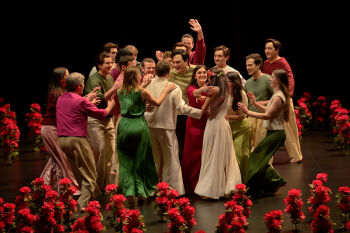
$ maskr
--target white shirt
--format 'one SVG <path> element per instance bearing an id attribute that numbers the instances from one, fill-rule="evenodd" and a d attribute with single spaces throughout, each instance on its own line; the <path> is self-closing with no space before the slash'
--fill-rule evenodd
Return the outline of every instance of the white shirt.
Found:
<path id="1" fill-rule="evenodd" d="M 185 102 L 182 98 L 182 93 L 181 89 L 177 86 L 176 89 L 172 90 L 166 97 L 162 104 L 158 108 L 157 106 L 153 112 L 145 112 L 144 116 L 148 122 L 150 128 L 175 129 L 176 127 L 177 115 L 187 115 L 196 119 L 200 119 L 202 115 L 202 110 L 191 107 L 185 104 Z M 167 78 L 161 77 L 156 76 L 146 88 L 150 92 L 153 97 L 157 99 L 161 94 L 165 87 L 168 82 Z"/>
<path id="2" fill-rule="evenodd" d="M 244 87 L 246 82 L 246 81 L 243 77 L 238 70 L 234 69 L 234 68 L 227 65 L 222 69 L 225 74 L 225 75 L 229 72 L 237 72 L 239 75 L 241 79 L 242 87 Z"/>

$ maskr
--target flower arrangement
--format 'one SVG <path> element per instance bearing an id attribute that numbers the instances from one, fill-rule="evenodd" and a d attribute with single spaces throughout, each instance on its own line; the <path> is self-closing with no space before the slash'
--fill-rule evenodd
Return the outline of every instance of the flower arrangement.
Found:
<path id="1" fill-rule="evenodd" d="M 317 209 L 313 215 L 313 219 L 311 223 L 311 228 L 313 233 L 323 232 L 327 232 L 331 233 L 335 232 L 332 229 L 332 223 L 330 220 L 330 210 L 328 206 L 326 205 L 320 205 Z"/>
<path id="2" fill-rule="evenodd" d="M 22 232 L 64 232 L 65 230 L 64 224 L 68 229 L 73 221 L 73 213 L 77 211 L 77 202 L 72 198 L 77 189 L 72 184 L 71 180 L 68 178 L 64 178 L 59 181 L 59 183 L 62 187 L 60 195 L 55 190 L 51 190 L 51 186 L 44 184 L 44 180 L 41 178 L 37 178 L 31 182 L 31 187 L 25 186 L 19 189 L 20 193 L 15 199 L 17 214 L 16 224 L 18 229 Z"/>
<path id="3" fill-rule="evenodd" d="M 335 126 L 333 126 L 333 132 L 336 135 L 334 141 L 338 144 L 339 148 L 343 149 L 348 156 L 350 153 L 350 122 L 349 111 L 344 108 L 340 107 L 336 109 L 335 110 L 336 114 L 334 120 L 335 118 Z"/>
<path id="4" fill-rule="evenodd" d="M 10 104 L 5 104 L 0 107 L 0 146 L 3 147 L 3 151 L 7 158 L 7 160 L 10 164 L 14 160 L 19 153 L 19 151 L 18 146 L 19 148 L 20 131 L 17 125 L 16 117 L 16 113 L 10 109 Z"/>
<path id="5" fill-rule="evenodd" d="M 124 206 L 124 201 L 125 203 L 126 199 L 123 195 L 119 194 L 117 194 L 117 185 L 113 184 L 109 184 L 111 185 L 107 185 L 105 189 L 107 194 L 109 195 L 109 202 L 106 206 L 106 210 L 110 213 L 107 218 L 111 226 L 118 232 L 122 232 L 123 228 L 123 222 L 125 218 L 127 210 Z"/>
<path id="6" fill-rule="evenodd" d="M 290 216 L 292 224 L 294 224 L 295 227 L 294 232 L 298 232 L 299 231 L 297 227 L 297 226 L 305 217 L 304 213 L 302 211 L 303 204 L 301 196 L 301 191 L 298 189 L 292 189 L 288 191 L 288 196 L 284 199 L 284 203 L 286 206 L 284 212 L 290 214 Z"/>
<path id="7" fill-rule="evenodd" d="M 43 120 L 41 112 L 41 108 L 39 104 L 35 103 L 34 103 L 30 105 L 30 112 L 25 114 L 26 118 L 26 121 L 28 121 L 28 129 L 29 127 L 28 138 L 34 141 L 33 142 L 34 151 L 47 151 L 44 145 L 43 144 L 41 136 L 41 123 Z"/>
<path id="8" fill-rule="evenodd" d="M 298 110 L 297 114 L 297 118 L 298 118 L 300 123 L 302 126 L 302 130 L 303 130 L 301 134 L 304 134 L 305 128 L 310 124 L 312 119 L 312 115 L 309 109 L 310 107 L 310 102 L 309 104 L 310 99 L 306 93 L 303 94 L 305 95 L 301 97 L 297 102 L 297 104 L 296 109 Z"/>
<path id="9" fill-rule="evenodd" d="M 269 231 L 267 232 L 270 233 L 277 233 L 281 232 L 282 228 L 283 218 L 283 212 L 280 210 L 275 210 L 273 211 L 267 212 L 264 217 L 264 221 Z"/>
<path id="10" fill-rule="evenodd" d="M 0 200 L 0 232 L 9 232 L 13 231 L 16 227 L 15 222 L 15 204 L 11 203 L 4 203 L 4 201 L 1 197 Z"/>
<path id="11" fill-rule="evenodd" d="M 234 201 L 239 205 L 243 207 L 243 213 L 246 218 L 249 218 L 250 214 L 250 208 L 253 204 L 249 196 L 246 195 L 247 191 L 247 189 L 246 185 L 242 184 L 237 184 L 235 187 L 236 190 L 232 193 L 234 193 L 232 197 L 233 201 Z"/>
<path id="12" fill-rule="evenodd" d="M 235 202 L 236 201 L 232 200 L 225 203 L 226 212 L 223 214 L 219 216 L 219 220 L 216 226 L 216 233 L 233 232 L 245 233 L 245 227 L 247 226 L 246 217 L 243 213 L 243 207 Z"/>
<path id="13" fill-rule="evenodd" d="M 125 218 L 123 220 L 123 233 L 141 233 L 145 231 L 145 225 L 143 221 L 143 215 L 141 215 L 141 213 L 139 209 L 135 209 L 137 210 L 127 210 L 125 214 Z"/>
<path id="14" fill-rule="evenodd" d="M 168 218 L 168 222 L 169 232 L 173 232 L 190 233 L 196 223 L 194 216 L 195 211 L 194 207 L 190 205 L 190 202 L 188 198 L 184 198 L 176 199 L 175 198 L 168 202 L 168 212 L 167 210 Z"/>
<path id="15" fill-rule="evenodd" d="M 161 222 L 165 222 L 164 220 L 164 216 L 166 216 L 167 209 L 167 205 L 169 200 L 169 197 L 167 196 L 169 189 L 170 191 L 169 184 L 163 181 L 164 182 L 157 183 L 155 193 L 156 199 L 154 207 L 155 207 L 155 213 L 161 217 Z"/>
<path id="16" fill-rule="evenodd" d="M 332 128 L 333 127 L 335 126 L 335 116 L 337 115 L 338 111 L 338 109 L 342 108 L 341 102 L 338 100 L 333 100 L 330 105 L 329 110 L 330 108 L 330 115 L 329 117 L 331 121 L 330 123 Z"/>
<path id="17" fill-rule="evenodd" d="M 59 181 L 59 185 L 63 188 L 61 188 L 62 191 L 59 196 L 59 200 L 64 204 L 64 209 L 65 209 L 63 217 L 64 223 L 68 228 L 73 222 L 73 215 L 77 210 L 77 201 L 72 196 L 76 193 L 77 189 L 72 183 L 72 181 L 68 178 L 64 178 Z"/>
<path id="18" fill-rule="evenodd" d="M 327 102 L 326 97 L 322 96 L 319 96 L 316 101 L 312 103 L 312 106 L 314 110 L 314 120 L 315 126 L 320 125 L 324 125 L 326 119 L 327 109 Z"/>
<path id="19" fill-rule="evenodd" d="M 350 207 L 350 188 L 346 186 L 343 187 L 339 187 L 338 192 L 336 195 L 337 199 L 337 203 L 340 211 L 343 218 L 343 221 L 342 221 L 344 225 L 343 227 L 345 230 L 347 222 L 349 221 Z"/>
<path id="20" fill-rule="evenodd" d="M 90 201 L 87 207 L 86 208 L 86 212 L 89 214 L 86 216 L 81 217 L 83 218 L 78 218 L 71 227 L 74 233 L 75 232 L 89 232 L 98 233 L 104 230 L 105 228 L 101 222 L 103 217 L 101 211 L 100 213 L 100 208 L 101 206 L 98 201 Z"/>
<path id="21" fill-rule="evenodd" d="M 325 205 L 330 202 L 330 197 L 332 193 L 330 188 L 327 187 L 323 185 L 327 181 L 328 177 L 328 174 L 324 173 L 318 173 L 316 176 L 316 180 L 312 181 L 312 184 L 309 185 L 311 189 L 311 194 L 308 199 L 309 209 L 310 214 L 314 214 L 319 206 L 321 205 Z"/>

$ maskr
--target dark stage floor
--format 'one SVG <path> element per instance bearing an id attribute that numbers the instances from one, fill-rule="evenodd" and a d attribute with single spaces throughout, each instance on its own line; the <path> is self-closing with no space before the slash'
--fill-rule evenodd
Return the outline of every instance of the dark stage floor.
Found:
<path id="1" fill-rule="evenodd" d="M 289 164 L 286 151 L 282 148 L 277 153 L 274 160 L 274 167 L 287 182 L 286 186 L 280 189 L 279 193 L 274 196 L 270 196 L 254 200 L 254 204 L 251 209 L 248 228 L 246 232 L 252 233 L 267 232 L 263 219 L 265 213 L 269 211 L 279 209 L 283 211 L 285 207 L 283 200 L 291 188 L 301 189 L 304 205 L 304 212 L 306 216 L 306 220 L 300 224 L 301 232 L 310 232 L 310 215 L 307 210 L 307 199 L 310 193 L 309 185 L 315 177 L 317 173 L 322 172 L 328 173 L 329 176 L 326 185 L 333 191 L 331 203 L 329 205 L 331 208 L 331 220 L 338 225 L 333 228 L 338 229 L 341 224 L 341 219 L 337 207 L 335 194 L 340 186 L 350 186 L 350 156 L 345 156 L 345 152 L 338 150 L 329 130 L 323 129 L 314 129 L 308 131 L 303 140 L 302 145 L 302 149 L 304 157 L 303 162 L 298 164 Z M 25 185 L 29 185 L 32 180 L 39 176 L 46 162 L 45 155 L 38 152 L 31 152 L 30 145 L 21 145 L 21 152 L 18 159 L 11 165 L 2 164 L 0 171 L 0 195 L 6 202 L 14 202 L 15 197 L 18 193 L 18 189 Z M 199 230 L 203 230 L 209 233 L 215 232 L 215 227 L 219 217 L 224 211 L 224 203 L 228 200 L 211 201 L 207 201 L 196 198 L 191 198 L 191 204 L 196 208 L 195 218 L 197 222 L 193 232 Z M 167 223 L 159 223 L 159 217 L 153 213 L 153 203 L 150 201 L 139 208 L 144 216 L 147 232 L 168 232 Z M 106 203 L 106 197 L 101 197 L 99 200 L 103 206 L 102 211 L 105 219 L 104 224 L 107 228 L 106 232 L 114 232 L 114 230 L 108 226 L 106 219 L 107 213 L 104 207 Z M 282 232 L 290 232 L 293 228 L 288 215 L 284 214 L 285 221 Z"/>

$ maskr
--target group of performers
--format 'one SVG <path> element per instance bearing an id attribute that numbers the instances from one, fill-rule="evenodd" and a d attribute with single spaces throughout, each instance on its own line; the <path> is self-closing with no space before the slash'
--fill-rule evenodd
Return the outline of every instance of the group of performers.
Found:
<path id="1" fill-rule="evenodd" d="M 227 65 L 230 55 L 230 49 L 224 45 L 214 48 L 214 61 L 216 65 L 209 69 L 204 65 L 206 49 L 202 30 L 198 20 L 190 19 L 191 29 L 197 33 L 196 44 L 191 34 L 185 34 L 180 41 L 174 45 L 171 51 L 156 51 L 157 63 L 151 58 L 145 58 L 141 63 L 137 61 L 138 51 L 135 46 L 129 45 L 118 50 L 118 44 L 107 43 L 97 57 L 95 66 L 87 79 L 79 72 L 70 73 L 64 66 L 54 69 L 48 90 L 47 107 L 41 131 L 44 144 L 51 156 L 41 175 L 47 183 L 60 192 L 58 181 L 64 177 L 70 178 L 79 189 L 76 194 L 81 211 L 84 211 L 89 201 L 101 195 L 108 184 L 116 183 L 131 205 L 136 199 L 143 201 L 152 195 L 158 182 L 165 181 L 181 195 L 198 195 L 204 199 L 217 199 L 231 195 L 237 183 L 245 183 L 249 188 L 249 195 L 258 197 L 275 192 L 287 182 L 272 168 L 272 157 L 284 143 L 292 164 L 302 160 L 292 99 L 294 88 L 293 74 L 286 59 L 279 56 L 281 43 L 274 39 L 265 40 L 265 54 L 267 58 L 264 62 L 260 54 L 254 53 L 245 57 L 247 72 L 251 77 L 247 80 L 235 69 Z"/>

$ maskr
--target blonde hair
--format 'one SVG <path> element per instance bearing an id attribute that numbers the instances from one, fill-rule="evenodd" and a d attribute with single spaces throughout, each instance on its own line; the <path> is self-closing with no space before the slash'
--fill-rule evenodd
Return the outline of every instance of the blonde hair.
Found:
<path id="1" fill-rule="evenodd" d="M 140 88 L 140 86 L 138 78 L 140 76 L 140 72 L 138 68 L 134 67 L 130 67 L 128 68 L 127 68 L 124 74 L 123 84 L 120 91 L 120 94 L 129 94 L 132 89 L 136 89 L 136 90 Z"/>

